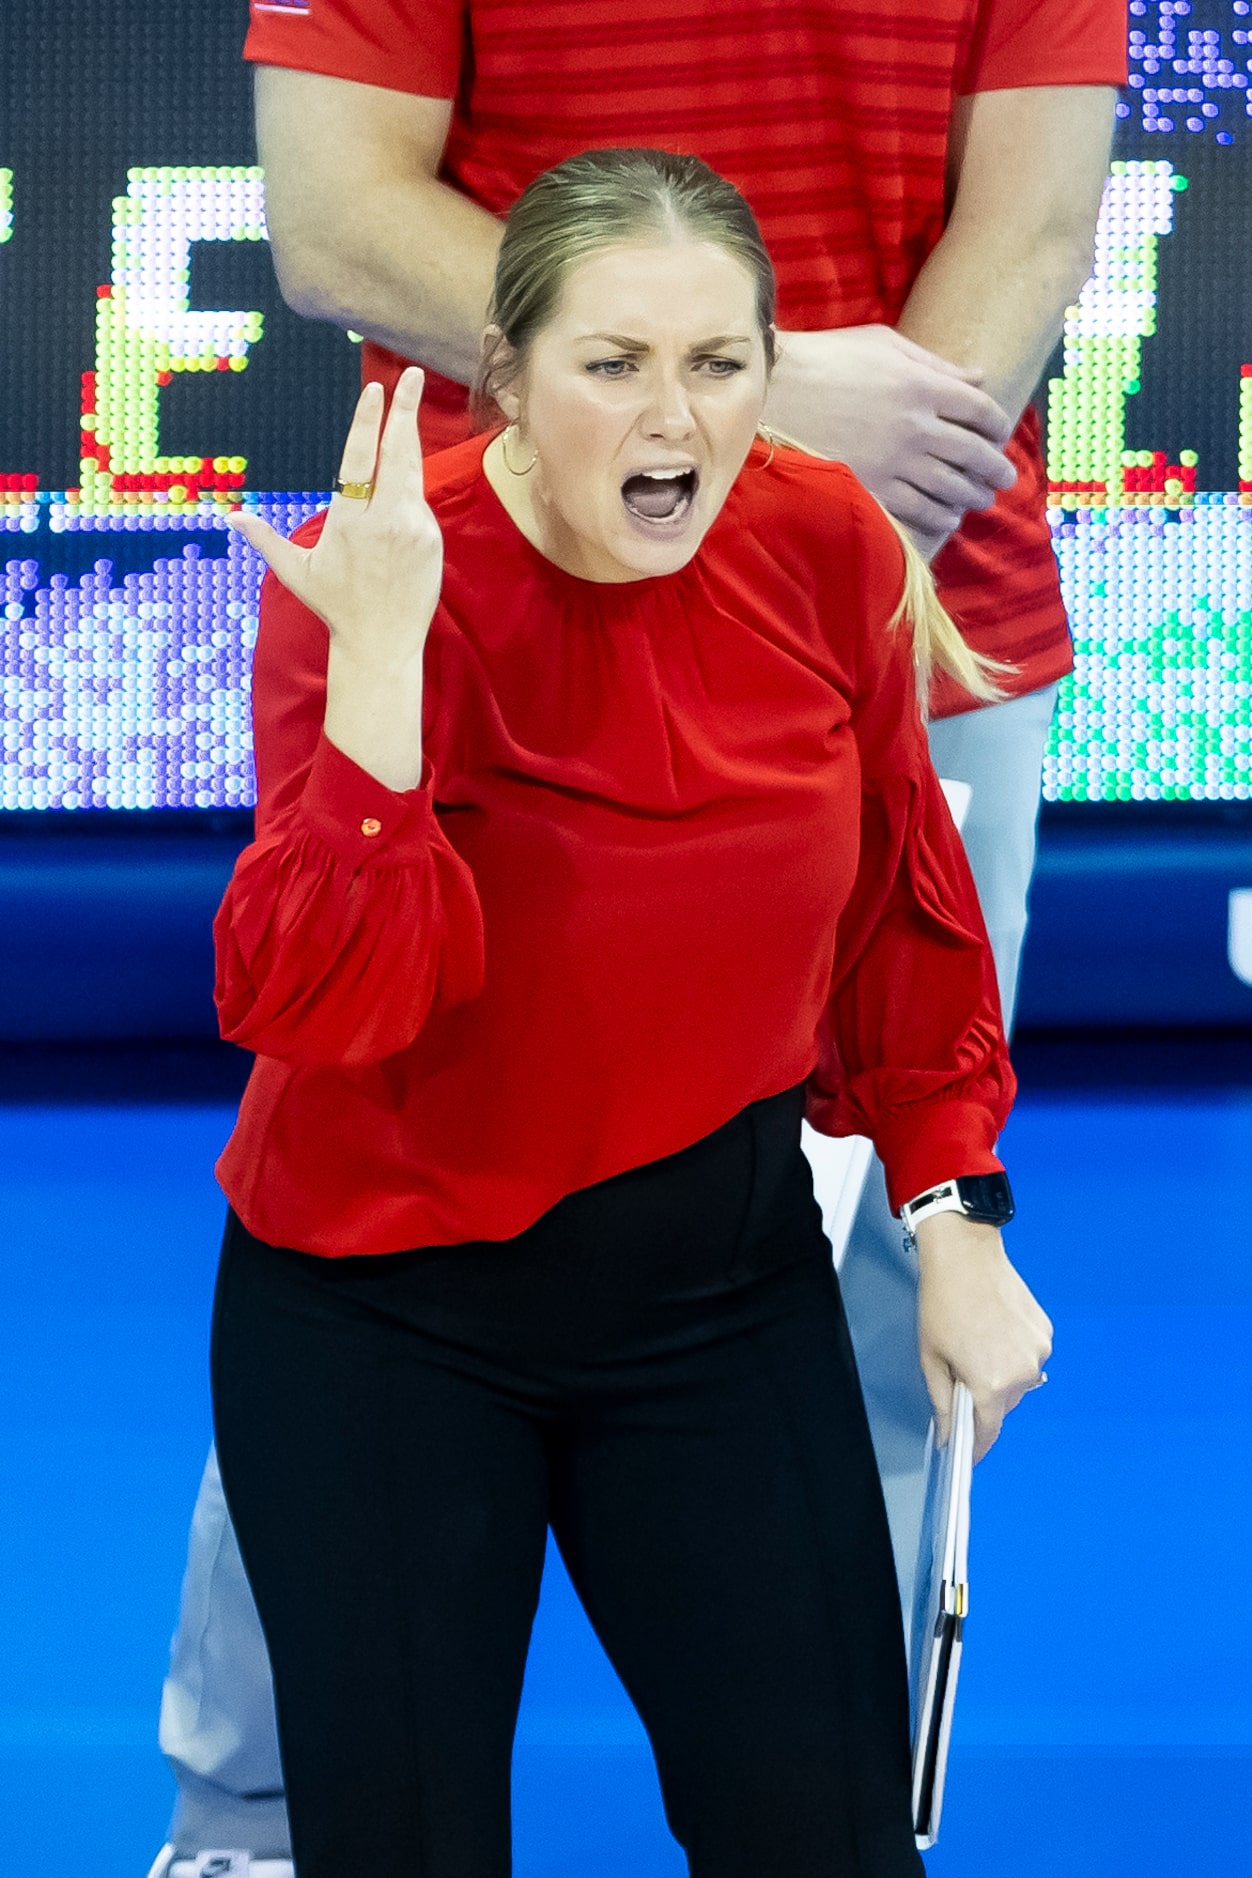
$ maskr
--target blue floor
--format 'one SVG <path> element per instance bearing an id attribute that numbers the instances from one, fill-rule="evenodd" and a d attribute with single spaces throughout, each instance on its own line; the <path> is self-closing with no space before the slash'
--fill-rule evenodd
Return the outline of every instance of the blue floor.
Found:
<path id="1" fill-rule="evenodd" d="M 1252 1248 L 1247 1221 L 1252 1154 L 1252 1089 L 1051 1091 L 1023 1097 L 1005 1146 L 1021 1205 L 1010 1247 L 1059 1325 L 1049 1388 L 1027 1402 L 976 1481 L 972 1616 L 943 1837 L 927 1863 L 933 1878 L 1230 1878 L 1252 1872 L 1247 1813 L 1252 1789 Z M 0 1878 L 141 1878 L 162 1836 L 171 1790 L 153 1743 L 156 1704 L 195 1486 L 208 1438 L 205 1332 L 221 1206 L 210 1165 L 230 1123 L 226 1106 L 81 1106 L 0 1107 L 0 1430 Z M 546 1584 L 517 1749 L 517 1878 L 678 1878 L 683 1864 L 666 1833 L 643 1737 L 557 1571 Z"/>

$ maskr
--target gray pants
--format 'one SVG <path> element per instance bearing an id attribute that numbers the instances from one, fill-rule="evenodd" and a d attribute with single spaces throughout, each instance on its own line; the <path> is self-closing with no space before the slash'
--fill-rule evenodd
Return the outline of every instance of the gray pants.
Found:
<path id="1" fill-rule="evenodd" d="M 184 1857 L 210 1847 L 248 1848 L 257 1858 L 290 1856 L 271 1684 L 265 1645 L 222 1494 L 215 1454 L 210 1454 L 194 1513 L 179 1618 L 161 1704 L 160 1741 L 179 1791 L 169 1837 Z M 888 1212 L 881 1170 L 875 1162 L 841 1268 L 841 1281 L 871 1419 L 907 1609 L 921 1513 L 921 1466 L 930 1410 L 918 1360 L 915 1269 L 904 1251 L 900 1226 Z M 1011 1016 L 1033 863 L 1042 756 L 1055 698 L 1055 686 L 1020 699 L 935 723 L 930 742 L 938 773 L 970 784 L 973 794 L 963 833 L 995 954 L 1003 1008 Z"/>

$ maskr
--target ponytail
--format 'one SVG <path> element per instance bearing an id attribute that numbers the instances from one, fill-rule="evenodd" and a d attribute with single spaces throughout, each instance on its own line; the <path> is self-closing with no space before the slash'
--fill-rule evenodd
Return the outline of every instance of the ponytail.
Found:
<path id="1" fill-rule="evenodd" d="M 995 680 L 1010 675 L 1015 667 L 973 652 L 938 597 L 933 574 L 905 528 L 879 503 L 880 509 L 900 540 L 904 557 L 904 585 L 899 603 L 887 623 L 888 631 L 906 621 L 912 629 L 914 664 L 922 713 L 926 717 L 931 682 L 937 670 L 948 674 L 968 693 L 985 704 L 1003 701 L 1005 694 Z M 757 433 L 769 443 L 809 455 L 804 446 L 784 433 L 762 424 Z"/>
<path id="2" fill-rule="evenodd" d="M 985 704 L 1001 701 L 1005 694 L 995 680 L 1012 672 L 1013 667 L 972 651 L 938 597 L 933 574 L 904 527 L 888 514 L 887 518 L 901 541 L 904 555 L 904 584 L 901 598 L 887 625 L 893 628 L 906 621 L 913 632 L 913 654 L 920 700 L 924 715 L 934 672 L 944 671 L 961 685 L 965 691 Z"/>

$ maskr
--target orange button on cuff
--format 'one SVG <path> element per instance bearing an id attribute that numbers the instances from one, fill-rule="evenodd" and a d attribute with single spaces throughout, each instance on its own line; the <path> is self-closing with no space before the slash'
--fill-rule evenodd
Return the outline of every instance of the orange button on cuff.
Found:
<path id="1" fill-rule="evenodd" d="M 375 817 L 365 817 L 360 824 L 362 836 L 371 837 L 376 837 L 382 832 L 382 822 Z"/>

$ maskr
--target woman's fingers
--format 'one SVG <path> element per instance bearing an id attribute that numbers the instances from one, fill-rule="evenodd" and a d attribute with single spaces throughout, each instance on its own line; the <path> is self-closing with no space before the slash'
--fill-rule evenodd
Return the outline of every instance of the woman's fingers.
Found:
<path id="1" fill-rule="evenodd" d="M 242 537 L 259 553 L 283 584 L 292 587 L 296 586 L 300 570 L 307 559 L 308 551 L 297 546 L 279 533 L 258 515 L 237 511 L 227 517 L 228 526 Z"/>
<path id="2" fill-rule="evenodd" d="M 357 403 L 341 457 L 338 480 L 347 483 L 371 484 L 375 477 L 384 405 L 382 385 L 373 380 L 363 388 Z M 332 509 L 350 506 L 361 499 L 336 494 L 332 499 Z"/>
<path id="3" fill-rule="evenodd" d="M 953 1384 L 952 1372 L 946 1363 L 923 1349 L 921 1359 L 924 1378 L 931 1403 L 936 1427 L 937 1446 L 944 1447 L 950 1437 Z"/>
<path id="4" fill-rule="evenodd" d="M 408 366 L 402 373 L 394 390 L 380 445 L 380 462 L 394 460 L 407 465 L 422 460 L 417 425 L 417 416 L 424 387 L 424 371 L 418 366 Z"/>
<path id="5" fill-rule="evenodd" d="M 975 1399 L 974 1408 L 975 1440 L 973 1460 L 975 1464 L 981 1461 L 997 1440 L 1001 1432 L 1006 1411 L 1000 1399 L 993 1396 L 980 1403 Z"/>
<path id="6" fill-rule="evenodd" d="M 951 1436 L 952 1404 L 954 1381 L 952 1370 L 940 1357 L 922 1350 L 922 1369 L 934 1416 L 936 1445 L 941 1448 L 946 1446 Z M 975 1439 L 974 1461 L 980 1461 L 998 1438 L 1009 1406 L 998 1392 L 981 1388 L 968 1382 L 974 1409 Z"/>
<path id="7" fill-rule="evenodd" d="M 363 388 L 346 440 L 339 469 L 339 481 L 369 488 L 368 496 L 338 494 L 332 497 L 331 513 L 348 520 L 350 512 L 376 500 L 411 499 L 415 480 L 420 495 L 422 484 L 422 462 L 417 420 L 425 374 L 419 367 L 409 367 L 401 374 L 386 410 L 382 386 L 374 380 Z"/>
<path id="8" fill-rule="evenodd" d="M 1043 1364 L 1050 1353 L 1050 1340 L 1039 1341 L 1036 1326 L 1023 1327 L 1018 1352 L 1007 1373 L 1003 1370 L 991 1381 L 972 1374 L 968 1383 L 974 1403 L 976 1431 L 975 1461 L 980 1460 L 999 1437 L 1004 1422 L 1027 1394 L 1040 1385 Z"/>
<path id="9" fill-rule="evenodd" d="M 1022 1350 L 1018 1364 L 1010 1378 L 999 1380 L 996 1385 L 973 1389 L 975 1408 L 976 1436 L 975 1461 L 980 1460 L 999 1437 L 1004 1422 L 1030 1392 L 1041 1386 L 1044 1380 L 1043 1365 L 1048 1359 L 1051 1349 L 1050 1334 L 1038 1340 L 1038 1328 L 1032 1325 L 1027 1340 L 1032 1347 Z"/>
<path id="10" fill-rule="evenodd" d="M 397 382 L 379 446 L 377 476 L 378 492 L 385 500 L 406 503 L 425 495 L 418 416 L 424 384 L 424 372 L 419 367 L 407 367 Z"/>

